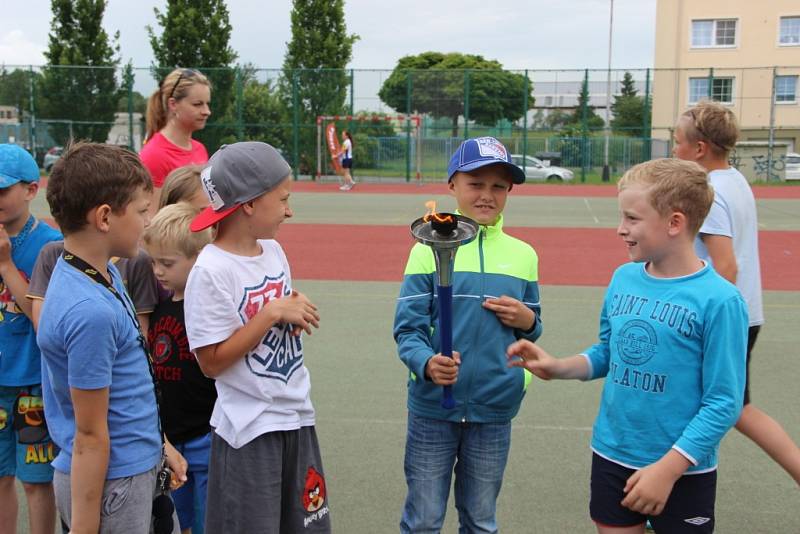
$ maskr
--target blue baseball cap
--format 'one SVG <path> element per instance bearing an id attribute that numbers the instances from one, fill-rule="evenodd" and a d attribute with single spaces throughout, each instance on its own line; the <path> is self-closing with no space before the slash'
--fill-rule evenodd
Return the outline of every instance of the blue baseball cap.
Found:
<path id="1" fill-rule="evenodd" d="M 525 175 L 522 169 L 513 163 L 510 155 L 504 145 L 495 138 L 489 136 L 468 139 L 463 141 L 452 157 L 448 165 L 448 182 L 456 172 L 469 172 L 487 165 L 498 164 L 503 164 L 510 170 L 513 184 L 521 184 L 525 182 Z"/>
<path id="2" fill-rule="evenodd" d="M 15 144 L 0 144 L 0 189 L 4 189 L 12 186 L 17 183 L 22 182 L 30 183 L 39 181 L 40 175 L 38 166 L 32 156 L 25 150 L 21 147 Z"/>

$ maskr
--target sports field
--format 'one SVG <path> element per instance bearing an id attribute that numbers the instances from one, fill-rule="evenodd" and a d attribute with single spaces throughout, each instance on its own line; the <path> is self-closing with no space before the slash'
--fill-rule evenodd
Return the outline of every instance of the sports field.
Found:
<path id="1" fill-rule="evenodd" d="M 444 185 L 394 185 L 360 184 L 350 193 L 339 193 L 335 184 L 297 183 L 291 201 L 295 216 L 278 234 L 292 266 L 295 287 L 318 304 L 322 317 L 321 328 L 305 338 L 306 362 L 312 374 L 312 396 L 317 412 L 317 427 L 325 466 L 334 532 L 346 534 L 396 533 L 405 490 L 402 464 L 405 432 L 406 370 L 397 357 L 391 334 L 394 307 L 405 260 L 412 243 L 407 225 L 424 212 L 424 201 L 434 198 L 444 212 L 455 207 Z M 615 231 L 617 216 L 614 187 L 531 185 L 513 189 L 506 212 L 506 230 L 531 244 L 539 251 L 544 333 L 539 343 L 556 355 L 570 355 L 594 342 L 603 290 L 614 268 L 627 258 Z M 511 453 L 499 505 L 499 528 L 505 533 L 595 533 L 587 513 L 590 452 L 588 446 L 602 383 L 546 382 L 534 381 L 514 423 Z M 756 188 L 760 219 L 766 322 L 757 345 L 752 366 L 752 395 L 754 403 L 778 419 L 795 439 L 800 441 L 800 327 L 800 188 Z M 800 491 L 790 478 L 759 449 L 733 430 L 722 443 L 717 505 L 717 533 L 800 533 Z M 450 505 L 444 532 L 457 532 L 455 509 Z M 41 193 L 33 209 L 40 216 L 48 215 Z M 21 532 L 26 532 L 24 514 L 20 515 Z"/>

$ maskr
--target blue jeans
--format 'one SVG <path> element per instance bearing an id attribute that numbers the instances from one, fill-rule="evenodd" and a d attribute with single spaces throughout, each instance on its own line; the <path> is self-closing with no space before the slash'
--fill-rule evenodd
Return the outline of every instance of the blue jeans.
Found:
<path id="1" fill-rule="evenodd" d="M 496 500 L 499 494 L 510 447 L 511 423 L 457 423 L 423 418 L 409 413 L 404 466 L 408 490 L 400 524 L 400 531 L 404 533 L 438 533 L 443 525 L 453 472 L 455 472 L 455 504 L 458 512 L 460 533 L 497 533 Z"/>
<path id="2" fill-rule="evenodd" d="M 177 490 L 171 492 L 179 520 L 181 530 L 192 528 L 193 534 L 203 534 L 203 529 L 206 504 L 208 476 L 208 468 L 211 443 L 211 432 L 204 435 L 174 446 L 184 457 L 188 463 L 187 480 L 185 484 Z"/>

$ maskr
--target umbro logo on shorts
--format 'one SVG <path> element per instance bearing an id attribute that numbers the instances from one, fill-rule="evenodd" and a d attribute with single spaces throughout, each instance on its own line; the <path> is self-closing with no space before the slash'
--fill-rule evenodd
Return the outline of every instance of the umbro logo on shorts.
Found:
<path id="1" fill-rule="evenodd" d="M 684 522 L 695 525 L 697 526 L 702 525 L 710 521 L 710 518 L 706 517 L 693 517 L 695 518 L 684 519 Z"/>

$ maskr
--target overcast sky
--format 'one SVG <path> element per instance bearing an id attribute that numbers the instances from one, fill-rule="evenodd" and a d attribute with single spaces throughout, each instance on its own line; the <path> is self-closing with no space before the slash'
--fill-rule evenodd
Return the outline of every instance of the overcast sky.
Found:
<path id="1" fill-rule="evenodd" d="M 508 69 L 541 69 L 606 68 L 610 0 L 420 0 L 345 0 L 345 13 L 348 32 L 359 34 L 349 67 L 360 69 L 392 69 L 401 56 L 428 51 L 471 53 L 498 60 Z M 230 43 L 241 60 L 267 69 L 282 66 L 286 45 L 290 38 L 290 0 L 227 0 L 233 32 Z M 49 0 L 8 0 L 3 7 L 0 28 L 0 62 L 6 65 L 25 64 L 43 65 L 51 17 Z M 612 68 L 643 68 L 653 66 L 656 0 L 614 0 Z M 152 7 L 164 7 L 166 0 L 108 0 L 104 24 L 110 35 L 119 29 L 122 58 L 138 67 L 148 67 L 153 58 L 145 28 L 149 23 L 159 33 Z"/>

